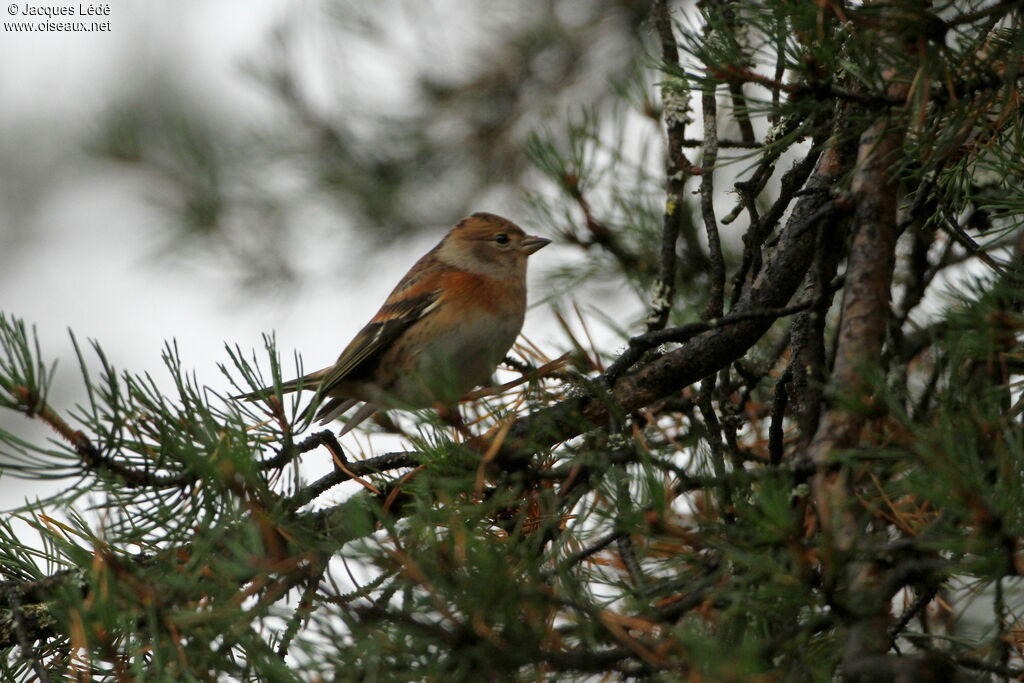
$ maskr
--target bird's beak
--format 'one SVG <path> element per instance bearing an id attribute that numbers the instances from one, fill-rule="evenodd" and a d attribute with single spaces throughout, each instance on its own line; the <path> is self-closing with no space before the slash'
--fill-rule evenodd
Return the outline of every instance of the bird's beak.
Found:
<path id="1" fill-rule="evenodd" d="M 534 253 L 550 243 L 551 240 L 537 236 L 528 236 L 520 242 L 520 250 L 527 255 Z"/>

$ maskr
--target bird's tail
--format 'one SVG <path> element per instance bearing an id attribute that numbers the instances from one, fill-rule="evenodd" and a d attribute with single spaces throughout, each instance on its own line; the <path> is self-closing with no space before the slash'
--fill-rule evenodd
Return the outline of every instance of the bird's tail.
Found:
<path id="1" fill-rule="evenodd" d="M 314 419 L 322 425 L 326 425 L 360 402 L 356 399 L 332 398 L 324 404 L 316 414 Z M 367 402 L 357 410 L 348 420 L 344 428 L 339 432 L 338 436 L 343 436 L 377 411 L 378 407 Z M 312 410 L 315 404 L 311 404 L 307 411 Z"/>
<path id="2" fill-rule="evenodd" d="M 358 403 L 359 399 L 331 398 L 319 408 L 315 415 L 314 419 L 321 424 L 326 424 L 332 421 Z M 312 411 L 317 405 L 314 403 L 308 407 L 307 412 Z"/>
<path id="3" fill-rule="evenodd" d="M 282 383 L 280 386 L 281 393 L 291 393 L 300 390 L 316 390 L 319 386 L 320 379 L 324 376 L 329 368 L 326 368 Z M 275 387 L 272 385 L 248 393 L 232 396 L 232 399 L 250 401 L 265 398 L 274 393 Z"/>
<path id="4" fill-rule="evenodd" d="M 313 411 L 317 411 L 314 419 L 324 426 L 335 419 L 358 403 L 360 399 L 344 398 L 330 398 L 321 406 L 319 394 L 300 414 L 299 419 L 305 421 Z M 321 380 L 332 368 L 326 368 L 283 383 L 279 387 L 282 394 L 303 390 L 319 390 Z M 377 411 L 378 407 L 372 404 L 365 404 L 349 419 L 339 435 L 344 435 Z M 268 386 L 255 391 L 231 397 L 232 399 L 254 401 L 274 394 L 274 386 Z"/>

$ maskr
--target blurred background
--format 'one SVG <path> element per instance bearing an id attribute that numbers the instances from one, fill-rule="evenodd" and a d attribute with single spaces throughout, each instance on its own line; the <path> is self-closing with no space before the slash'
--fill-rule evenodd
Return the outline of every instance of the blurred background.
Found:
<path id="1" fill-rule="evenodd" d="M 264 0 L 160 3 L 151 0 L 111 1 L 110 32 L 45 33 L 17 31 L 5 25 L 0 47 L 0 255 L 0 309 L 36 326 L 45 358 L 60 359 L 49 402 L 64 411 L 84 396 L 68 331 L 99 343 L 115 367 L 167 381 L 159 355 L 166 341 L 176 340 L 185 366 L 194 368 L 201 382 L 228 392 L 216 364 L 225 361 L 224 343 L 261 350 L 261 333 L 274 332 L 287 368 L 300 352 L 307 370 L 328 364 L 376 309 L 403 272 L 458 219 L 478 209 L 505 214 L 528 230 L 558 239 L 533 264 L 530 314 L 523 332 L 543 346 L 545 336 L 564 334 L 553 321 L 552 308 L 601 302 L 587 333 L 605 340 L 643 313 L 642 281 L 632 293 L 610 288 L 617 266 L 613 255 L 585 239 L 583 203 L 560 203 L 570 170 L 560 160 L 602 157 L 615 173 L 615 194 L 595 197 L 605 178 L 574 178 L 609 227 L 626 221 L 651 242 L 628 245 L 635 255 L 656 249 L 660 201 L 647 174 L 661 165 L 659 117 L 647 97 L 657 79 L 645 4 L 618 0 L 558 3 L 379 2 Z M 0 414 L 0 427 L 30 438 L 40 435 L 38 424 Z M 5 477 L 0 483 L 5 508 L 35 493 Z M 608 140 L 607 130 L 629 130 L 630 140 Z M 4 21 L 39 19 L 4 15 Z"/>

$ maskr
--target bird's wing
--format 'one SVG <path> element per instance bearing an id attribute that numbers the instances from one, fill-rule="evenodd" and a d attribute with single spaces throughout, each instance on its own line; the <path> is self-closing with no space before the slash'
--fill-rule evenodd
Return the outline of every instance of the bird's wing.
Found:
<path id="1" fill-rule="evenodd" d="M 334 387 L 389 347 L 407 328 L 433 311 L 439 302 L 440 290 L 431 290 L 426 292 L 403 296 L 400 300 L 386 303 L 374 317 L 357 335 L 342 352 L 336 362 L 321 379 L 318 389 L 321 395 L 329 395 Z"/>

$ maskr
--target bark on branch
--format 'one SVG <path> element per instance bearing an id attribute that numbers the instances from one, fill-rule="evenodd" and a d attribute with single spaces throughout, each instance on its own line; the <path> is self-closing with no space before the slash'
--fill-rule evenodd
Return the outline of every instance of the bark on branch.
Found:
<path id="1" fill-rule="evenodd" d="M 647 363 L 637 370 L 615 381 L 606 397 L 585 396 L 571 399 L 531 414 L 516 422 L 511 429 L 497 464 L 507 467 L 521 466 L 540 450 L 571 438 L 594 426 L 607 423 L 610 406 L 623 413 L 629 413 L 679 391 L 742 356 L 774 324 L 774 319 L 754 317 L 730 326 L 707 331 L 674 350 Z M 851 156 L 841 143 L 834 141 L 821 157 L 762 271 L 731 312 L 735 314 L 786 306 L 800 284 L 813 258 L 816 229 L 831 213 L 820 211 L 831 201 L 830 192 L 839 178 L 850 169 Z"/>
<path id="2" fill-rule="evenodd" d="M 852 185 L 855 208 L 843 296 L 835 362 L 828 388 L 835 402 L 822 418 L 808 448 L 808 456 L 818 470 L 812 482 L 814 501 L 826 540 L 825 570 L 829 581 L 838 581 L 838 594 L 850 624 L 843 659 L 849 680 L 872 680 L 868 662 L 890 663 L 885 655 L 890 645 L 886 634 L 890 619 L 883 585 L 885 569 L 875 563 L 852 560 L 852 552 L 865 533 L 866 520 L 854 501 L 849 467 L 831 468 L 835 453 L 858 446 L 874 400 L 870 373 L 879 363 L 891 313 L 890 300 L 898 226 L 897 213 L 900 196 L 895 171 L 906 130 L 897 113 L 889 110 L 860 135 L 857 166 Z M 890 70 L 888 96 L 897 100 L 906 100 L 908 83 Z M 892 47 L 892 37 L 879 42 L 881 47 Z"/>

